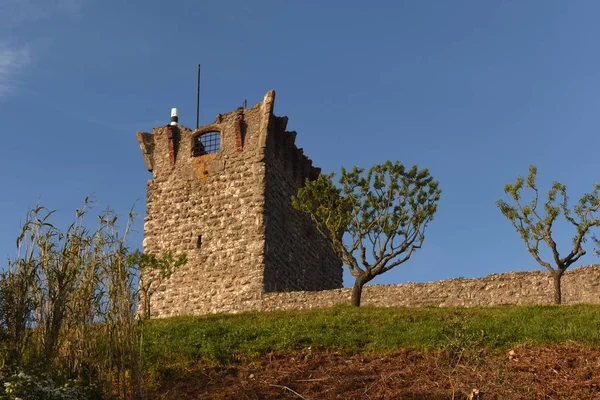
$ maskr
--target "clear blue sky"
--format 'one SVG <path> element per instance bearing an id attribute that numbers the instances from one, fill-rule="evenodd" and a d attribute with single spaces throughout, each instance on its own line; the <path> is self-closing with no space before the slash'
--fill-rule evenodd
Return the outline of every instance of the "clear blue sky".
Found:
<path id="1" fill-rule="evenodd" d="M 600 1 L 479 1 L 184 1 L 0 0 L 0 260 L 15 256 L 14 241 L 27 210 L 38 202 L 57 211 L 55 223 L 66 225 L 88 194 L 97 198 L 96 215 L 107 205 L 125 215 L 133 204 L 142 215 L 145 209 L 145 184 L 151 175 L 146 171 L 135 133 L 168 123 L 171 107 L 179 107 L 181 124 L 195 128 L 196 64 L 202 63 L 201 124 L 212 122 L 218 113 L 232 111 L 246 99 L 252 106 L 271 88 L 277 91 L 275 114 L 290 116 L 289 129 L 298 131 L 297 142 L 323 171 L 338 170 L 340 165 L 365 167 L 390 159 L 429 168 L 443 190 L 436 219 L 429 226 L 423 248 L 410 261 L 374 281 L 384 283 L 482 276 L 493 272 L 539 269 L 515 231 L 494 205 L 503 195 L 504 185 L 527 173 L 529 163 L 538 166 L 540 187 L 546 190 L 554 179 L 566 184 L 573 202 L 599 180 L 598 169 L 598 131 L 600 115 L 600 54 L 598 50 Z M 561 239 L 563 252 L 570 244 L 568 228 L 560 225 L 554 230 Z M 580 264 L 597 263 L 590 242 Z M 130 245 L 141 246 L 142 220 Z M 344 285 L 352 284 L 347 273 Z"/>

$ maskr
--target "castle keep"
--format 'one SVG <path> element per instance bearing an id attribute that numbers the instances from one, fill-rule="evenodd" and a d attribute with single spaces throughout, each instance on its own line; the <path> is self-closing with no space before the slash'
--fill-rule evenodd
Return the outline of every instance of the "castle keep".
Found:
<path id="1" fill-rule="evenodd" d="M 342 264 L 329 245 L 319 234 L 308 216 L 292 208 L 291 198 L 307 179 L 316 179 L 320 171 L 295 143 L 296 133 L 286 131 L 288 117 L 276 117 L 273 113 L 275 91 L 269 91 L 261 102 L 253 107 L 218 115 L 214 122 L 193 131 L 185 127 L 168 125 L 153 129 L 152 133 L 138 132 L 137 135 L 147 168 L 154 178 L 147 182 L 147 215 L 144 230 L 144 252 L 160 255 L 168 250 L 188 254 L 188 262 L 159 287 L 151 299 L 151 316 L 229 312 L 262 308 L 265 292 L 306 290 L 311 291 L 340 288 L 342 284 Z"/>

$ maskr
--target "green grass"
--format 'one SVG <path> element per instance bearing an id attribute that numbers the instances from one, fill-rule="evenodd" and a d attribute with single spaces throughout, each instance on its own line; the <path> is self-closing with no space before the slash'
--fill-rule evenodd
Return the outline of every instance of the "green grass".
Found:
<path id="1" fill-rule="evenodd" d="M 471 348 L 483 346 L 492 349 L 502 349 L 519 344 L 528 343 L 550 344 L 571 341 L 589 345 L 600 345 L 600 306 L 592 305 L 557 306 L 511 306 L 476 308 L 409 308 L 397 307 L 389 308 L 367 307 L 355 308 L 343 306 L 325 309 L 219 315 L 196 317 L 178 317 L 148 321 L 145 331 L 144 354 L 147 366 L 160 365 L 180 365 L 200 360 L 228 363 L 241 358 L 253 358 L 271 351 L 285 351 L 305 348 L 320 349 L 326 348 L 351 351 L 390 350 L 406 347 L 428 350 L 450 347 Z"/>

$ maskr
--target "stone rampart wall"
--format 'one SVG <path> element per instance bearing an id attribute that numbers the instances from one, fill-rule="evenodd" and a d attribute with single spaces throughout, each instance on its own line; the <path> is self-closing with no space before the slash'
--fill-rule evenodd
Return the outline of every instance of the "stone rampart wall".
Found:
<path id="1" fill-rule="evenodd" d="M 536 304 L 553 304 L 553 283 L 549 273 L 540 271 L 529 271 L 492 274 L 482 278 L 457 278 L 438 281 L 417 283 L 411 282 L 400 284 L 368 284 L 363 288 L 362 306 L 370 305 L 387 307 L 400 306 L 416 307 L 423 306 L 460 306 L 465 307 Z M 250 311 L 266 311 L 323 308 L 343 304 L 350 304 L 351 292 L 350 288 L 315 291 L 278 292 L 264 293 L 261 298 L 233 301 L 229 304 L 207 304 L 203 308 L 189 311 L 179 309 L 174 312 L 152 312 L 153 317 L 164 317 L 181 314 L 234 313 Z M 576 304 L 581 303 L 600 304 L 600 264 L 578 267 L 566 272 L 562 280 L 562 292 L 563 304 Z"/>
<path id="2" fill-rule="evenodd" d="M 549 272 L 529 271 L 527 272 L 512 272 L 489 275 L 483 278 L 458 278 L 424 283 L 382 284 L 366 285 L 363 290 L 362 305 L 389 306 L 462 306 L 466 307 L 529 304 L 553 304 L 553 283 Z M 317 292 L 296 292 L 268 293 L 263 295 L 261 310 L 278 310 L 329 307 L 339 304 L 350 304 L 351 289 L 344 288 Z M 568 270 L 562 278 L 562 296 L 564 304 L 586 303 L 600 304 L 600 265 L 589 265 Z"/>
<path id="3" fill-rule="evenodd" d="M 540 271 L 528 271 L 492 274 L 482 278 L 461 278 L 419 283 L 409 282 L 401 284 L 368 284 L 363 288 L 362 305 L 387 306 L 462 306 L 466 307 L 537 304 L 553 304 L 553 283 L 549 273 Z M 350 304 L 351 288 L 317 291 L 278 292 L 264 293 L 260 299 L 238 302 L 235 307 L 208 307 L 194 314 L 253 311 L 265 311 L 322 308 L 343 304 Z M 563 304 L 575 304 L 579 303 L 600 304 L 600 264 L 578 267 L 566 272 L 562 280 L 562 288 Z M 154 316 L 164 317 L 174 314 L 153 313 Z"/>

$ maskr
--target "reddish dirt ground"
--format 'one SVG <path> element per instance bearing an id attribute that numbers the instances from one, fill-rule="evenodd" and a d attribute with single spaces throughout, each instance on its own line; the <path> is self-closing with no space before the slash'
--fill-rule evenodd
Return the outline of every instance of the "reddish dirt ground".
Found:
<path id="1" fill-rule="evenodd" d="M 220 367 L 204 364 L 192 366 L 183 371 L 164 378 L 148 396 L 153 399 L 416 399 L 424 400 L 469 399 L 600 399 L 600 349 L 570 344 L 557 346 L 522 346 L 502 352 L 476 351 L 464 352 L 448 350 L 424 353 L 408 349 L 385 353 L 344 354 L 340 352 L 304 350 L 292 353 L 267 355 L 257 360 L 226 367 Z"/>

